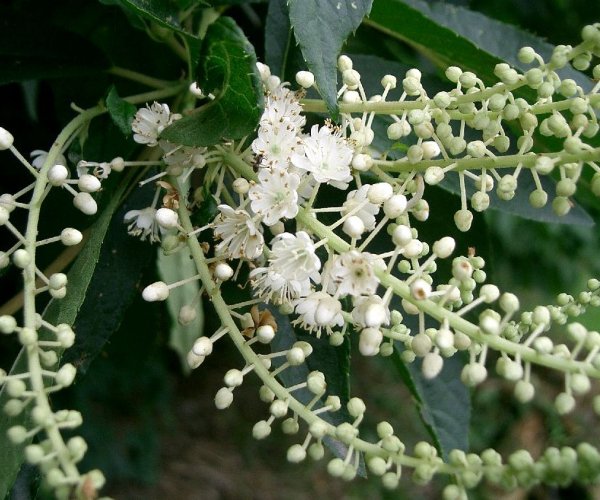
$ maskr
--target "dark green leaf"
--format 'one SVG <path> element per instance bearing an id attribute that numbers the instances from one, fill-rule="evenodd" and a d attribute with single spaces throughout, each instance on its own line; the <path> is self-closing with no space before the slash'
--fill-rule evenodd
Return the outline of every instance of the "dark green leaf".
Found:
<path id="1" fill-rule="evenodd" d="M 190 218 L 194 226 L 201 227 L 209 223 L 214 219 L 218 212 L 217 203 L 214 197 L 210 192 L 209 186 L 205 186 L 204 193 L 204 198 L 197 209 L 191 214 Z"/>
<path id="2" fill-rule="evenodd" d="M 529 202 L 529 194 L 537 188 L 530 173 L 526 171 L 519 176 L 519 184 L 514 198 L 509 201 L 500 200 L 493 189 L 490 193 L 490 209 L 508 213 L 527 219 L 543 222 L 592 227 L 595 223 L 594 219 L 578 204 L 574 205 L 567 215 L 561 216 L 555 214 L 552 209 L 552 200 L 554 199 L 555 185 L 554 181 L 546 176 L 540 176 L 540 180 L 544 189 L 548 194 L 548 204 L 541 208 L 533 208 Z M 439 185 L 453 194 L 460 195 L 459 175 L 455 173 L 449 173 Z M 468 198 L 477 190 L 472 182 L 466 182 L 466 189 Z"/>
<path id="3" fill-rule="evenodd" d="M 345 408 L 349 398 L 350 385 L 349 376 L 350 344 L 348 336 L 342 346 L 336 347 L 331 346 L 326 338 L 319 339 L 294 328 L 287 316 L 281 315 L 275 307 L 269 307 L 277 322 L 278 331 L 270 345 L 273 353 L 291 348 L 294 343 L 300 340 L 309 342 L 313 348 L 312 354 L 307 358 L 306 363 L 299 366 L 289 367 L 278 376 L 285 387 L 289 387 L 305 381 L 310 371 L 318 370 L 324 373 L 327 383 L 327 395 L 338 395 L 342 402 L 342 407 L 338 412 L 332 413 L 328 412 L 321 415 L 323 419 L 334 425 L 352 420 Z M 335 456 L 345 459 L 348 449 L 346 445 L 334 439 L 328 438 L 323 441 Z M 307 404 L 315 396 L 305 388 L 294 392 L 294 396 L 301 402 Z M 280 358 L 273 358 L 273 367 L 275 368 L 283 362 Z M 364 464 L 361 459 L 359 474 L 365 476 Z M 315 404 L 315 409 L 322 406 L 322 401 Z"/>
<path id="4" fill-rule="evenodd" d="M 553 46 L 535 36 L 509 25 L 462 7 L 442 2 L 431 3 L 420 0 L 387 0 L 375 2 L 368 23 L 393 36 L 398 37 L 422 51 L 444 65 L 454 64 L 474 72 L 481 78 L 489 83 L 497 80 L 493 73 L 494 67 L 498 62 L 506 61 L 520 69 L 530 68 L 517 60 L 517 53 L 522 46 L 531 46 L 545 58 L 551 54 Z M 560 73 L 566 78 L 573 78 L 585 89 L 591 88 L 591 82 L 585 75 L 570 68 L 566 68 Z"/>
<path id="5" fill-rule="evenodd" d="M 262 112 L 263 100 L 262 86 L 256 71 L 256 57 L 253 48 L 240 29 L 231 18 L 222 17 L 208 28 L 201 52 L 201 68 L 197 83 L 206 95 L 211 93 L 216 97 L 213 101 L 195 110 L 165 129 L 161 137 L 173 142 L 190 146 L 206 146 L 214 144 L 224 139 L 238 139 L 252 132 L 256 126 Z"/>
<path id="6" fill-rule="evenodd" d="M 69 290 L 67 295 L 63 300 L 51 302 L 44 314 L 44 319 L 53 324 L 65 323 L 73 324 L 86 298 L 100 255 L 102 246 L 113 215 L 127 186 L 127 182 L 123 182 L 117 191 L 113 195 L 93 226 L 88 240 L 68 274 L 69 282 Z M 29 426 L 29 412 L 24 412 L 19 416 L 11 418 L 0 412 L 0 476 L 0 498 L 5 498 L 12 485 L 23 460 L 23 449 L 27 442 L 20 446 L 16 446 L 10 443 L 6 434 L 7 429 L 15 425 L 22 425 Z M 27 356 L 22 349 L 11 369 L 11 374 L 27 372 Z M 0 407 L 4 407 L 9 398 L 4 385 L 0 393 Z"/>
<path id="7" fill-rule="evenodd" d="M 19 81 L 48 78 L 67 77 L 95 74 L 108 68 L 110 64 L 103 54 L 86 39 L 54 25 L 30 12 L 13 12 L 11 8 L 4 7 L 0 19 L 0 84 Z"/>
<path id="8" fill-rule="evenodd" d="M 296 38 L 309 69 L 314 73 L 318 89 L 332 115 L 337 115 L 337 58 L 345 40 L 360 24 L 365 16 L 369 14 L 372 4 L 372 0 L 289 0 L 288 4 L 290 21 Z"/>
<path id="9" fill-rule="evenodd" d="M 176 1 L 170 0 L 118 0 L 120 4 L 127 9 L 147 19 L 155 22 L 168 29 L 187 35 L 189 34 L 183 27 L 180 22 L 178 16 L 180 8 Z"/>
<path id="10" fill-rule="evenodd" d="M 94 273 L 85 293 L 85 298 L 77 315 L 74 327 L 77 336 L 75 345 L 64 353 L 62 362 L 70 362 L 78 368 L 80 374 L 84 374 L 95 357 L 101 353 L 112 334 L 118 330 L 124 315 L 139 289 L 141 276 L 156 255 L 156 248 L 147 241 L 142 241 L 129 235 L 126 226 L 123 222 L 124 215 L 131 209 L 143 208 L 150 205 L 153 189 L 138 189 L 130 195 L 123 207 L 114 214 L 103 242 Z"/>
<path id="11" fill-rule="evenodd" d="M 411 392 L 419 410 L 422 419 L 427 429 L 434 440 L 444 459 L 447 460 L 449 452 L 454 449 L 467 451 L 469 447 L 468 442 L 470 415 L 470 400 L 469 393 L 462 382 L 460 376 L 464 364 L 458 355 L 445 360 L 443 369 L 437 377 L 431 380 L 425 379 L 422 374 L 419 361 L 407 365 L 403 363 L 399 354 L 403 349 L 402 343 L 396 342 L 393 360 L 404 382 Z"/>
<path id="12" fill-rule="evenodd" d="M 114 123 L 124 135 L 129 136 L 132 132 L 131 127 L 135 114 L 137 110 L 136 106 L 122 99 L 118 94 L 115 87 L 111 85 L 111 87 L 105 101 L 109 113 Z"/>
<path id="13" fill-rule="evenodd" d="M 291 81 L 295 73 L 303 67 L 304 63 L 301 52 L 295 42 L 289 19 L 288 9 L 286 0 L 270 0 L 266 21 L 265 34 L 265 62 L 270 68 L 272 74 L 277 75 L 284 81 Z"/>

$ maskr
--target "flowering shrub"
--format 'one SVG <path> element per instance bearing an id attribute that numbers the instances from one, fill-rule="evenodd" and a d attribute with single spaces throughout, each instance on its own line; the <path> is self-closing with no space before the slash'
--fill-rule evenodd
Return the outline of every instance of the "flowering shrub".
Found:
<path id="1" fill-rule="evenodd" d="M 445 476 L 444 499 L 459 499 L 484 483 L 503 488 L 596 483 L 600 475 L 600 452 L 589 442 L 537 452 L 514 448 L 507 457 L 490 447 L 476 452 L 468 448 L 470 391 L 494 378 L 508 382 L 516 400 L 525 405 L 537 400 L 544 378 L 560 378 L 551 412 L 561 418 L 576 411 L 581 400 L 600 412 L 600 396 L 593 396 L 594 380 L 600 377 L 600 334 L 584 313 L 600 306 L 600 281 L 590 275 L 582 289 L 559 294 L 554 303 L 523 307 L 518 296 L 496 285 L 481 228 L 488 208 L 548 223 L 591 226 L 600 195 L 599 98 L 600 23 L 584 26 L 577 44 L 553 46 L 462 7 L 397 0 L 322 2 L 272 0 L 260 11 L 266 13 L 265 55 L 258 56 L 224 3 L 245 4 L 234 16 L 255 12 L 244 2 L 147 1 L 121 0 L 93 9 L 129 20 L 134 43 L 150 43 L 170 65 L 151 77 L 152 66 L 121 67 L 104 33 L 60 32 L 81 39 L 82 49 L 99 52 L 94 64 L 78 62 L 76 48 L 65 49 L 61 70 L 76 77 L 103 74 L 104 95 L 93 95 L 98 104 L 87 109 L 71 104 L 73 116 L 45 151 L 24 152 L 7 119 L 0 129 L 0 150 L 30 177 L 25 187 L 8 185 L 0 198 L 0 223 L 4 231 L 0 268 L 22 276 L 22 304 L 3 307 L 0 331 L 22 349 L 11 369 L 0 370 L 2 447 L 0 495 L 7 494 L 23 461 L 38 468 L 44 487 L 56 498 L 97 498 L 105 482 L 102 471 L 80 467 L 88 446 L 77 432 L 86 414 L 57 406 L 50 396 L 95 367 L 90 363 L 118 328 L 134 294 L 149 302 L 166 302 L 173 324 L 170 343 L 181 356 L 184 371 L 197 370 L 221 343 L 232 342 L 241 363 L 227 371 L 213 401 L 219 411 L 234 405 L 236 391 L 252 373 L 261 380 L 259 397 L 268 407 L 251 432 L 259 440 L 268 438 L 276 424 L 297 440 L 287 450 L 287 461 L 324 460 L 332 477 L 379 476 L 384 488 L 397 489 L 404 468 L 419 486 Z M 351 346 L 361 357 L 393 359 L 421 412 L 431 438 L 408 448 L 401 431 L 385 420 L 368 429 L 365 400 L 349 388 Z M 414 47 L 422 69 L 343 49 L 343 43 L 364 22 L 402 58 Z M 0 70 L 4 82 L 57 77 L 55 69 L 22 58 Z M 452 18 L 459 15 L 508 40 L 524 43 L 515 55 Z M 56 243 L 77 251 L 61 254 L 50 267 L 44 246 Z M 440 207 L 440 187 L 457 195 Z M 216 328 L 202 327 L 204 315 L 216 318 Z M 369 33 L 353 37 L 369 48 Z M 157 261 L 159 277 L 147 270 Z"/>

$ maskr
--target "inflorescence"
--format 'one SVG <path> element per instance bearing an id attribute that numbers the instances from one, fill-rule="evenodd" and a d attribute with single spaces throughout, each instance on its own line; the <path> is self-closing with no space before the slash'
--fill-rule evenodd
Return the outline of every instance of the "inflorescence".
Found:
<path id="1" fill-rule="evenodd" d="M 559 415 L 574 410 L 577 397 L 591 391 L 591 379 L 600 377 L 600 333 L 588 330 L 575 320 L 588 307 L 600 307 L 600 280 L 590 279 L 585 290 L 573 297 L 562 293 L 556 303 L 521 312 L 518 298 L 487 282 L 484 259 L 473 252 L 460 256 L 451 235 L 430 243 L 421 239 L 414 223 L 428 220 L 427 186 L 441 183 L 445 176 L 458 175 L 461 203 L 453 218 L 459 231 L 469 231 L 475 212 L 487 210 L 492 189 L 502 201 L 513 199 L 521 178 L 530 174 L 536 187 L 528 196 L 533 207 L 545 207 L 550 197 L 541 180 L 543 176 L 557 176 L 551 207 L 560 216 L 569 212 L 579 180 L 591 169 L 591 192 L 600 197 L 600 150 L 585 141 L 597 136 L 600 82 L 587 87 L 558 75 L 568 64 L 585 71 L 600 52 L 600 25 L 586 26 L 580 46 L 557 46 L 548 62 L 528 46 L 519 52 L 519 60 L 532 68 L 522 73 L 504 63 L 495 67 L 496 83 L 488 86 L 474 73 L 450 66 L 445 72 L 452 88 L 430 96 L 422 85 L 420 71 L 411 68 L 400 82 L 395 75 L 382 76 L 380 93 L 369 95 L 349 56 L 337 60 L 342 83 L 339 93 L 340 123 L 307 126 L 305 113 L 325 110 L 323 102 L 305 98 L 305 91 L 316 86 L 313 74 L 304 71 L 297 73 L 298 92 L 291 89 L 262 64 L 257 65 L 265 91 L 265 108 L 254 137 L 207 147 L 186 147 L 161 139 L 161 132 L 182 116 L 158 101 L 138 110 L 132 125 L 134 141 L 153 149 L 153 159 L 129 161 L 119 157 L 104 163 L 82 161 L 71 170 L 62 154 L 87 121 L 104 111 L 101 107 L 79 115 L 63 132 L 49 153 L 39 152 L 30 163 L 15 149 L 10 133 L 0 128 L 0 150 L 10 150 L 34 177 L 34 183 L 19 192 L 0 196 L 0 221 L 13 235 L 17 243 L 0 254 L 0 267 L 12 263 L 23 270 L 25 297 L 23 325 L 10 316 L 0 316 L 0 332 L 17 335 L 27 354 L 28 368 L 20 374 L 0 373 L 0 381 L 11 398 L 3 409 L 10 417 L 31 410 L 31 427 L 11 427 L 8 435 L 15 445 L 24 444 L 26 461 L 39 466 L 59 498 L 100 488 L 104 480 L 98 470 L 82 476 L 76 467 L 87 445 L 79 436 L 63 441 L 61 429 L 77 427 L 82 420 L 79 412 L 51 410 L 47 395 L 73 382 L 76 370 L 70 363 L 57 368 L 59 351 L 72 345 L 75 337 L 70 325 L 47 323 L 36 310 L 36 295 L 47 292 L 56 300 L 67 294 L 67 278 L 63 272 L 45 276 L 36 265 L 36 248 L 54 242 L 76 246 L 83 238 L 78 229 L 66 228 L 55 238 L 36 240 L 41 204 L 51 188 L 61 188 L 72 197 L 74 207 L 90 216 L 98 211 L 94 195 L 111 172 L 158 167 L 160 172 L 140 182 L 157 185 L 151 205 L 127 212 L 124 222 L 132 236 L 160 244 L 167 255 L 188 247 L 198 272 L 175 283 L 153 282 L 141 294 L 146 301 L 167 301 L 171 290 L 190 281 L 200 281 L 201 292 L 209 297 L 223 325 L 213 335 L 198 337 L 187 357 L 190 368 L 198 368 L 221 338 L 231 339 L 244 359 L 243 367 L 228 370 L 214 401 L 219 410 L 231 406 L 235 390 L 252 371 L 261 378 L 260 399 L 269 405 L 268 416 L 253 427 L 254 438 L 265 439 L 278 418 L 286 434 L 306 433 L 286 454 L 290 462 L 324 458 L 323 439 L 329 437 L 346 444 L 347 455 L 330 459 L 327 468 L 333 476 L 352 479 L 357 473 L 362 453 L 370 472 L 381 477 L 385 487 L 396 488 L 404 467 L 413 468 L 413 480 L 422 485 L 439 472 L 455 478 L 443 493 L 447 499 L 462 498 L 484 478 L 508 488 L 544 482 L 563 485 L 573 480 L 596 481 L 600 472 L 600 453 L 590 445 L 547 450 L 536 462 L 526 450 L 515 451 L 506 462 L 492 449 L 479 455 L 453 450 L 445 463 L 431 444 L 419 442 L 411 455 L 387 421 L 377 425 L 378 442 L 360 439 L 360 425 L 367 408 L 357 396 L 345 404 L 350 421 L 335 426 L 327 416 L 342 409 L 340 397 L 328 393 L 324 373 L 311 371 L 304 382 L 286 388 L 277 377 L 284 371 L 303 364 L 313 351 L 310 343 L 299 341 L 281 352 L 264 350 L 277 335 L 278 325 L 271 308 L 291 317 L 293 325 L 336 347 L 356 331 L 360 353 L 365 356 L 390 356 L 396 343 L 403 345 L 402 359 L 408 364 L 421 357 L 424 378 L 436 378 L 447 359 L 461 350 L 469 355 L 460 379 L 471 387 L 486 380 L 493 351 L 496 373 L 514 384 L 515 399 L 525 404 L 536 396 L 530 372 L 537 364 L 564 374 L 564 389 L 554 401 Z M 387 140 L 411 143 L 400 159 L 374 146 L 377 115 L 388 115 Z M 243 302 L 227 303 L 220 286 L 231 280 L 250 284 L 251 297 Z M 217 215 L 198 228 L 190 218 L 208 195 L 217 202 Z M 560 139 L 561 150 L 541 153 L 534 152 L 536 134 Z M 12 210 L 27 209 L 30 217 L 24 234 L 10 222 Z M 194 320 L 201 294 L 179 311 L 182 325 Z M 435 275 L 440 260 L 451 259 L 451 279 L 442 280 Z M 569 344 L 557 342 L 550 329 L 564 324 Z M 196 173 L 205 185 L 187 193 Z M 340 202 L 329 205 L 323 193 L 335 193 Z M 600 80 L 600 63 L 591 69 L 595 81 Z M 397 87 L 402 91 L 399 99 L 386 100 Z M 309 402 L 297 398 L 298 391 L 309 391 Z M 467 182 L 474 182 L 475 192 L 467 197 Z M 409 316 L 415 316 L 417 328 L 406 326 Z M 599 395 L 593 405 L 600 411 Z"/>

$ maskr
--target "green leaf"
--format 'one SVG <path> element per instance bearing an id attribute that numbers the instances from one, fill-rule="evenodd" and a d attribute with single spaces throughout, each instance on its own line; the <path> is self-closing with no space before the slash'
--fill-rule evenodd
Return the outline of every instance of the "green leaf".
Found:
<path id="1" fill-rule="evenodd" d="M 156 254 L 156 248 L 146 241 L 142 241 L 129 235 L 123 220 L 126 213 L 131 210 L 150 205 L 153 193 L 152 187 L 148 185 L 148 189 L 136 189 L 128 198 L 126 203 L 114 214 L 102 244 L 99 257 L 91 280 L 85 293 L 85 299 L 81 306 L 74 324 L 76 339 L 74 346 L 67 350 L 62 357 L 62 362 L 69 362 L 76 366 L 80 375 L 86 374 L 90 364 L 103 350 L 113 334 L 118 331 L 124 316 L 136 295 L 140 293 L 138 289 L 143 273 L 153 261 Z M 57 306 L 62 306 L 58 301 Z"/>
<path id="2" fill-rule="evenodd" d="M 466 70 L 473 71 L 487 83 L 498 81 L 493 72 L 494 66 L 501 61 L 505 61 L 520 69 L 529 69 L 530 65 L 525 65 L 516 59 L 519 49 L 524 46 L 531 46 L 545 58 L 551 54 L 553 47 L 539 38 L 515 27 L 462 7 L 442 2 L 431 3 L 420 0 L 387 0 L 375 2 L 369 19 L 367 23 L 394 37 L 399 38 L 414 46 L 443 65 L 457 65 Z M 565 78 L 573 78 L 585 89 L 590 89 L 592 85 L 589 79 L 583 74 L 570 68 L 566 68 L 559 73 Z"/>
<path id="3" fill-rule="evenodd" d="M 49 78 L 69 77 L 96 74 L 107 69 L 110 65 L 104 54 L 86 39 L 68 31 L 63 27 L 55 26 L 37 14 L 34 9 L 25 12 L 9 5 L 4 7 L 0 19 L 0 84 L 19 81 Z"/>
<path id="4" fill-rule="evenodd" d="M 73 324 L 84 302 L 100 256 L 101 248 L 114 213 L 118 206 L 127 187 L 127 182 L 122 182 L 92 227 L 89 238 L 68 274 L 69 288 L 67 296 L 63 300 L 51 302 L 44 314 L 44 319 L 53 324 L 64 323 Z M 8 417 L 0 411 L 0 498 L 5 498 L 13 483 L 17 473 L 23 461 L 23 449 L 29 442 L 16 446 L 9 442 L 6 432 L 9 428 L 15 425 L 30 426 L 29 413 L 25 412 L 16 417 Z M 21 350 L 9 373 L 14 374 L 22 373 L 27 371 L 27 357 L 24 350 Z M 9 398 L 4 385 L 0 391 L 0 407 L 4 407 Z"/>
<path id="5" fill-rule="evenodd" d="M 343 345 L 336 347 L 331 346 L 326 338 L 318 339 L 293 327 L 288 316 L 283 315 L 274 307 L 269 306 L 268 308 L 275 318 L 278 326 L 277 333 L 270 345 L 273 352 L 278 352 L 291 348 L 294 343 L 301 340 L 310 343 L 313 348 L 313 352 L 307 359 L 305 364 L 288 368 L 278 375 L 284 386 L 288 387 L 305 382 L 310 371 L 318 370 L 324 373 L 327 384 L 327 394 L 339 396 L 343 407 L 335 413 L 328 412 L 320 415 L 322 418 L 333 425 L 338 425 L 344 422 L 352 421 L 346 409 L 346 404 L 349 399 L 350 385 L 349 372 L 350 350 L 350 342 L 347 336 Z M 348 449 L 346 445 L 332 438 L 325 438 L 324 443 L 336 457 L 345 459 Z M 315 397 L 307 388 L 294 391 L 294 397 L 305 405 Z M 273 358 L 273 367 L 276 368 L 284 362 L 281 358 Z M 359 474 L 364 477 L 366 473 L 362 459 L 359 468 Z M 318 401 L 314 407 L 315 409 L 323 406 L 323 401 Z"/>
<path id="6" fill-rule="evenodd" d="M 269 67 L 272 74 L 277 75 L 284 81 L 293 81 L 294 73 L 304 68 L 304 61 L 301 53 L 295 42 L 293 32 L 290 23 L 287 2 L 286 0 L 270 0 L 265 26 L 265 62 Z"/>
<path id="7" fill-rule="evenodd" d="M 119 0 L 118 2 L 125 8 L 149 20 L 153 21 L 166 28 L 180 33 L 186 35 L 190 35 L 181 24 L 179 20 L 179 5 L 174 0 Z"/>
<path id="8" fill-rule="evenodd" d="M 111 118 L 114 123 L 125 136 L 129 136 L 132 132 L 131 127 L 135 114 L 137 110 L 136 106 L 122 99 L 118 94 L 115 87 L 112 85 L 105 100 L 105 103 Z"/>
<path id="9" fill-rule="evenodd" d="M 263 107 L 263 95 L 262 86 L 256 70 L 256 58 L 254 50 L 241 30 L 230 17 L 223 17 L 209 26 L 201 51 L 201 67 L 199 71 L 198 84 L 205 94 L 211 93 L 216 97 L 211 102 L 193 111 L 164 130 L 161 137 L 175 143 L 191 146 L 207 146 L 215 144 L 223 139 L 238 139 L 252 132 L 258 123 Z"/>
<path id="10" fill-rule="evenodd" d="M 344 42 L 349 35 L 358 28 L 364 17 L 369 14 L 372 4 L 372 0 L 289 0 L 288 4 L 290 21 L 296 38 L 309 69 L 314 73 L 318 89 L 332 115 L 337 116 L 337 58 Z"/>
<path id="11" fill-rule="evenodd" d="M 529 194 L 537 188 L 530 173 L 526 171 L 519 176 L 518 188 L 513 199 L 509 201 L 501 200 L 496 194 L 495 189 L 488 193 L 490 197 L 490 209 L 499 211 L 536 221 L 559 224 L 576 225 L 590 227 L 594 226 L 595 220 L 578 204 L 574 204 L 569 213 L 563 216 L 556 215 L 552 209 L 552 201 L 555 197 L 555 182 L 546 176 L 540 176 L 540 180 L 544 189 L 548 194 L 548 203 L 543 208 L 533 208 L 529 202 Z M 460 190 L 459 177 L 457 173 L 452 172 L 447 174 L 439 186 L 456 195 L 460 196 Z M 477 190 L 472 182 L 466 181 L 466 189 L 468 199 Z"/>
<path id="12" fill-rule="evenodd" d="M 172 289 L 166 302 L 171 321 L 169 344 L 179 356 L 184 373 L 191 373 L 187 360 L 187 355 L 190 351 L 195 340 L 203 334 L 204 320 L 202 306 L 198 296 L 200 289 L 198 281 L 193 281 Z M 161 280 L 167 283 L 176 282 L 197 274 L 196 269 L 188 248 L 186 247 L 172 255 L 166 256 L 160 250 L 157 261 L 158 271 Z M 186 305 L 193 305 L 197 314 L 196 318 L 190 323 L 182 326 L 178 321 L 180 308 Z"/>
<path id="13" fill-rule="evenodd" d="M 203 189 L 203 199 L 200 203 L 199 207 L 189 216 L 194 226 L 201 227 L 211 222 L 216 216 L 218 211 L 217 206 L 217 202 L 214 196 L 211 194 L 209 185 L 205 185 Z"/>
<path id="14" fill-rule="evenodd" d="M 403 345 L 398 342 L 394 342 L 395 352 L 392 359 L 401 377 L 413 396 L 418 408 L 422 420 L 444 459 L 448 460 L 448 453 L 455 448 L 465 451 L 469 449 L 468 441 L 470 417 L 470 398 L 469 393 L 462 382 L 460 376 L 464 364 L 460 356 L 456 355 L 444 361 L 444 366 L 440 374 L 432 380 L 425 379 L 421 372 L 421 362 L 417 361 L 410 364 L 403 363 L 399 354 L 403 349 Z"/>

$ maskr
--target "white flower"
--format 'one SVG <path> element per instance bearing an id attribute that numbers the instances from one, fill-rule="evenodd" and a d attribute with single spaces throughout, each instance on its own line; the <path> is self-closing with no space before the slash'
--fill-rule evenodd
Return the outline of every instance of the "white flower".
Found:
<path id="1" fill-rule="evenodd" d="M 303 281 L 309 279 L 316 283 L 320 282 L 319 270 L 321 266 L 320 260 L 315 253 L 315 248 L 311 238 L 305 231 L 299 231 L 297 234 L 283 233 L 274 238 L 269 259 L 269 268 L 287 279 Z"/>
<path id="2" fill-rule="evenodd" d="M 276 272 L 270 267 L 263 267 L 252 270 L 250 274 L 250 280 L 255 293 L 259 297 L 267 302 L 271 301 L 276 304 L 292 304 L 294 300 L 306 295 L 310 292 L 310 281 L 308 278 L 301 280 L 288 279 Z"/>
<path id="3" fill-rule="evenodd" d="M 261 255 L 263 250 L 264 240 L 260 226 L 256 224 L 245 210 L 241 209 L 235 210 L 227 205 L 219 205 L 218 208 L 221 213 L 216 216 L 214 223 L 214 231 L 215 237 L 223 239 L 216 247 L 217 252 L 221 254 L 225 254 L 233 258 L 238 258 L 255 259 Z"/>
<path id="4" fill-rule="evenodd" d="M 347 194 L 347 198 L 343 205 L 342 215 L 345 215 L 353 210 L 360 205 L 363 206 L 357 211 L 353 214 L 357 216 L 361 219 L 365 226 L 365 230 L 372 231 L 375 227 L 376 221 L 375 217 L 379 212 L 379 206 L 376 205 L 368 201 L 368 192 L 371 185 L 364 185 L 357 190 L 354 190 Z"/>
<path id="5" fill-rule="evenodd" d="M 77 163 L 76 169 L 78 177 L 80 178 L 84 175 L 90 174 L 91 169 L 91 174 L 100 179 L 106 179 L 109 175 L 112 169 L 110 163 L 106 162 L 96 163 L 98 162 L 89 162 L 82 160 Z"/>
<path id="6" fill-rule="evenodd" d="M 342 306 L 339 300 L 322 291 L 310 293 L 307 297 L 298 299 L 295 304 L 295 311 L 300 317 L 292 323 L 296 324 L 300 324 L 300 326 L 311 333 L 315 330 L 317 337 L 320 337 L 322 328 L 324 328 L 328 334 L 332 334 L 332 327 L 339 326 L 343 326 L 344 320 L 342 313 Z"/>
<path id="7" fill-rule="evenodd" d="M 353 155 L 353 151 L 344 137 L 342 137 L 341 132 L 328 126 L 324 126 L 319 129 L 318 125 L 313 125 L 310 136 L 305 137 L 302 142 L 305 155 L 293 154 L 291 158 L 292 164 L 301 169 L 311 172 L 318 183 L 347 183 L 352 179 L 350 166 Z"/>
<path id="8" fill-rule="evenodd" d="M 298 212 L 298 195 L 296 191 L 300 183 L 300 179 L 297 175 L 281 169 L 262 169 L 259 174 L 259 183 L 253 184 L 249 191 L 248 196 L 251 201 L 252 210 L 256 213 L 262 216 L 264 223 L 269 226 L 273 225 L 283 218 L 294 218 Z"/>
<path id="9" fill-rule="evenodd" d="M 306 118 L 301 114 L 302 107 L 296 94 L 284 86 L 280 85 L 272 91 L 267 93 L 265 101 L 265 108 L 260 120 L 260 126 L 264 127 L 268 125 L 277 126 L 288 126 L 293 132 L 299 132 L 306 122 Z"/>
<path id="10" fill-rule="evenodd" d="M 362 327 L 371 328 L 379 328 L 380 326 L 389 324 L 390 318 L 390 313 L 389 309 L 380 296 L 376 295 L 369 296 L 356 297 L 354 300 L 354 308 L 352 311 L 352 318 L 354 323 Z"/>
<path id="11" fill-rule="evenodd" d="M 280 168 L 287 168 L 289 163 L 290 156 L 294 153 L 300 152 L 300 140 L 295 129 L 283 122 L 274 124 L 268 124 L 259 128 L 257 138 L 253 141 L 251 146 L 253 151 L 258 155 L 262 156 L 262 164 L 269 166 Z"/>
<path id="12" fill-rule="evenodd" d="M 376 268 L 385 268 L 383 261 L 375 255 L 365 252 L 361 253 L 355 250 L 351 250 L 343 254 L 337 255 L 334 259 L 330 267 L 329 271 L 332 284 L 337 289 L 336 294 L 340 296 L 350 295 L 355 296 L 375 294 L 379 281 L 374 272 Z"/>
<path id="13" fill-rule="evenodd" d="M 30 153 L 31 159 L 32 157 L 31 165 L 38 170 L 41 169 L 49 153 L 43 150 L 35 150 Z M 59 164 L 65 166 L 67 165 L 67 161 L 63 154 L 59 153 L 55 160 L 54 164 Z"/>
<path id="14" fill-rule="evenodd" d="M 191 167 L 200 168 L 204 166 L 206 162 L 205 155 L 207 148 L 205 147 L 193 147 L 174 144 L 165 140 L 160 140 L 159 143 L 160 148 L 164 151 L 163 160 L 167 165 L 178 165 L 184 167 Z"/>
<path id="15" fill-rule="evenodd" d="M 155 102 L 151 106 L 147 105 L 146 108 L 141 108 L 137 111 L 132 124 L 133 137 L 134 141 L 143 144 L 150 146 L 156 146 L 158 137 L 163 130 L 174 121 L 182 117 L 178 114 L 172 114 L 167 104 L 162 104 Z"/>
<path id="16" fill-rule="evenodd" d="M 124 223 L 129 224 L 128 229 L 128 233 L 133 236 L 139 237 L 143 242 L 148 236 L 151 243 L 160 241 L 160 233 L 163 231 L 158 224 L 155 218 L 155 215 L 157 211 L 154 207 L 149 207 L 139 210 L 131 210 L 126 213 L 124 217 Z"/>

